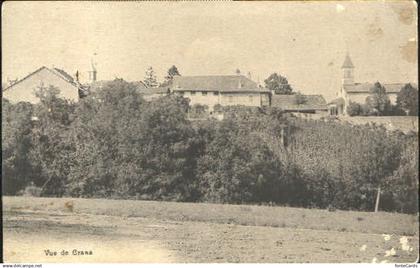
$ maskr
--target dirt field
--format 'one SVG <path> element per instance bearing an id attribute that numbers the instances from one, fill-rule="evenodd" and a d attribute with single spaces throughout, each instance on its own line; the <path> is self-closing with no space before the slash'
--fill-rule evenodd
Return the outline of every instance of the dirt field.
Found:
<path id="1" fill-rule="evenodd" d="M 275 262 L 371 262 L 375 257 L 377 261 L 400 262 L 416 262 L 419 245 L 418 236 L 418 220 L 416 216 L 388 213 L 373 213 L 314 210 L 294 208 L 158 202 L 112 200 L 13 197 L 3 197 L 4 243 L 4 261 L 9 262 L 209 262 L 252 262 L 270 263 Z M 406 236 L 411 249 L 403 250 L 400 241 L 401 236 Z M 385 257 L 387 250 L 395 249 L 395 255 Z M 58 253 L 54 256 L 47 256 L 45 250 Z M 73 255 L 73 250 L 83 252 L 85 255 Z M 390 234 L 389 240 L 385 240 L 383 234 Z M 69 255 L 60 255 L 64 249 Z"/>

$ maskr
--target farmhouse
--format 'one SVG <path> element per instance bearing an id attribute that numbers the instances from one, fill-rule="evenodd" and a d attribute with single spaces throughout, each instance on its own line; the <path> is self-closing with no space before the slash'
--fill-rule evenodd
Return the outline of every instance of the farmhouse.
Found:
<path id="1" fill-rule="evenodd" d="M 219 75 L 197 76 L 175 76 L 172 83 L 171 92 L 178 94 L 190 99 L 190 105 L 198 104 L 208 106 L 210 112 L 213 110 L 215 105 L 227 106 L 238 105 L 251 106 L 258 107 L 270 105 L 270 91 L 260 87 L 253 81 L 242 75 L 238 74 L 239 75 Z"/>
<path id="2" fill-rule="evenodd" d="M 59 96 L 62 98 L 77 102 L 81 96 L 85 95 L 85 87 L 65 71 L 57 68 L 48 68 L 43 66 L 25 77 L 24 78 L 5 88 L 2 93 L 4 98 L 8 99 L 11 103 L 24 102 L 29 102 L 34 104 L 39 102 L 39 100 L 35 95 L 35 93 L 39 88 L 52 86 L 58 88 L 60 91 Z"/>
<path id="3" fill-rule="evenodd" d="M 355 67 L 349 55 L 347 54 L 342 67 L 343 75 L 342 82 L 342 86 L 337 94 L 338 98 L 335 99 L 328 104 L 329 108 L 329 113 L 332 115 L 347 115 L 347 108 L 351 101 L 356 103 L 364 104 L 367 98 L 370 94 L 370 90 L 374 85 L 374 83 L 367 82 L 365 83 L 358 83 L 354 82 L 354 71 Z M 382 84 L 385 88 L 387 94 L 392 104 L 396 104 L 397 95 L 405 84 L 406 83 L 389 83 L 387 84 Z"/>

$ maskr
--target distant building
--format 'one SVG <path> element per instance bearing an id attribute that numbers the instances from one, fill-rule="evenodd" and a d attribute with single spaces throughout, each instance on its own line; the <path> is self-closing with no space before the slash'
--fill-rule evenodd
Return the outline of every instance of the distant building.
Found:
<path id="1" fill-rule="evenodd" d="M 209 111 L 213 111 L 215 105 L 227 106 L 238 105 L 261 107 L 262 106 L 270 106 L 270 91 L 259 87 L 257 83 L 242 75 L 239 74 L 235 75 L 219 75 L 197 76 L 175 76 L 172 83 L 171 90 L 174 94 L 178 94 L 190 99 L 190 105 L 198 104 L 209 106 Z"/>
<path id="2" fill-rule="evenodd" d="M 327 103 L 322 95 L 300 95 L 296 94 L 292 95 L 287 95 L 273 94 L 271 98 L 271 107 L 277 107 L 287 112 L 311 113 L 312 114 L 328 114 L 328 109 Z"/>
<path id="3" fill-rule="evenodd" d="M 4 89 L 2 93 L 4 98 L 8 99 L 11 103 L 24 102 L 29 102 L 34 104 L 39 102 L 39 99 L 35 96 L 35 92 L 41 87 L 47 88 L 51 86 L 58 88 L 60 91 L 59 95 L 60 97 L 68 100 L 77 102 L 85 93 L 85 88 L 79 82 L 66 72 L 57 68 L 48 68 L 43 66 L 25 77 L 17 81 Z"/>
<path id="4" fill-rule="evenodd" d="M 374 83 L 366 82 L 368 83 L 358 83 L 354 82 L 354 70 L 355 68 L 349 55 L 347 54 L 342 67 L 343 72 L 342 85 L 337 95 L 339 96 L 328 104 L 329 108 L 329 113 L 332 115 L 347 115 L 347 108 L 351 102 L 359 103 L 360 104 L 364 104 L 367 98 L 370 94 L 370 90 L 374 85 Z M 385 87 L 386 93 L 389 98 L 391 103 L 394 104 L 396 103 L 397 95 L 406 83 L 392 83 L 384 84 L 380 83 Z"/>

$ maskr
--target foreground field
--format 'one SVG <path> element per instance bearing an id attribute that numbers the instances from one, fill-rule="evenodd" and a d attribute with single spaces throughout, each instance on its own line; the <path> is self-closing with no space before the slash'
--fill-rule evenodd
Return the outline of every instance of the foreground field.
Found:
<path id="1" fill-rule="evenodd" d="M 313 210 L 292 208 L 179 203 L 111 200 L 3 197 L 4 241 L 4 257 L 6 262 L 217 262 L 371 262 L 374 257 L 379 261 L 398 262 L 412 262 L 416 261 L 419 244 L 418 239 L 418 220 L 415 216 L 387 213 L 374 213 Z M 399 238 L 407 235 L 411 250 L 402 250 Z M 92 251 L 92 255 L 72 255 L 73 250 L 87 252 Z M 385 257 L 385 251 L 395 248 L 396 255 Z M 57 256 L 46 256 L 45 250 L 56 251 Z M 62 249 L 68 251 L 69 255 L 61 256 Z M 385 240 L 383 234 L 391 235 L 389 240 Z"/>

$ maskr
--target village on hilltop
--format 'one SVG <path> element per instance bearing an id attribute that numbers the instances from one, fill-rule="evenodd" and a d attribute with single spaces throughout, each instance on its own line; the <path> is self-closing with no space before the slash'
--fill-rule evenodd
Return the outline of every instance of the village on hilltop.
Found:
<path id="1" fill-rule="evenodd" d="M 156 80 L 152 66 L 146 71 L 146 75 L 151 81 L 138 81 L 132 82 L 145 99 L 149 101 L 170 94 L 176 94 L 189 99 L 191 107 L 200 106 L 207 113 L 212 115 L 217 107 L 240 105 L 250 107 L 275 107 L 287 112 L 316 117 L 329 116 L 345 118 L 350 116 L 361 115 L 370 116 L 387 115 L 386 111 L 368 110 L 366 102 L 368 102 L 372 94 L 382 94 L 389 102 L 388 107 L 396 107 L 399 92 L 406 88 L 417 91 L 417 83 L 394 83 L 382 84 L 369 82 L 363 83 L 355 82 L 354 71 L 355 67 L 348 53 L 341 67 L 342 71 L 342 86 L 336 91 L 337 98 L 328 103 L 321 94 L 306 95 L 293 91 L 286 78 L 274 73 L 265 81 L 267 85 L 263 86 L 251 79 L 250 73 L 243 75 L 238 68 L 233 75 L 217 75 L 181 76 L 174 65 L 167 73 L 173 72 L 164 83 L 159 84 Z M 88 73 L 88 81 L 80 82 L 78 70 L 74 76 L 61 69 L 55 68 L 41 67 L 20 80 L 10 81 L 10 85 L 3 88 L 3 97 L 14 103 L 21 101 L 35 103 L 39 101 L 34 92 L 41 87 L 54 86 L 60 90 L 59 96 L 75 102 L 92 92 L 103 87 L 109 80 L 98 80 L 97 69 L 92 61 L 91 69 Z M 411 112 L 406 109 L 395 115 L 407 115 Z M 379 92 L 373 93 L 375 86 L 383 90 L 383 94 Z M 375 98 L 372 102 L 379 102 Z"/>

